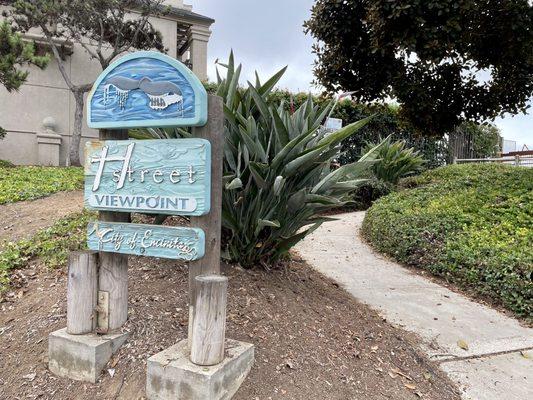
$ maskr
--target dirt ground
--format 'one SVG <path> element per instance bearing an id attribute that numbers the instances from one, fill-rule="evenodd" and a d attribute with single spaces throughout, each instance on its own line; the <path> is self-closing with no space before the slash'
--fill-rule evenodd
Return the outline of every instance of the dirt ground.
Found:
<path id="1" fill-rule="evenodd" d="M 71 191 L 69 192 L 59 192 L 44 198 L 30 201 L 25 201 L 0 205 L 0 247 L 2 242 L 7 240 L 14 241 L 26 238 L 31 236 L 41 229 L 50 226 L 59 219 L 72 213 L 81 211 L 83 207 L 83 191 Z"/>
<path id="2" fill-rule="evenodd" d="M 230 279 L 227 332 L 228 337 L 254 343 L 256 347 L 256 359 L 253 369 L 236 396 L 236 400 L 291 399 L 331 399 L 336 400 L 359 399 L 430 399 L 451 400 L 460 398 L 456 389 L 437 367 L 416 350 L 416 338 L 390 325 L 367 307 L 357 302 L 331 281 L 324 278 L 302 262 L 297 260 L 275 271 L 246 271 L 234 266 L 224 266 L 223 271 Z M 66 325 L 66 278 L 64 270 L 48 271 L 42 266 L 36 265 L 22 272 L 25 277 L 18 288 L 14 288 L 0 302 L 0 399 L 142 399 L 144 395 L 146 358 L 185 338 L 187 330 L 187 267 L 176 262 L 147 258 L 130 257 L 130 319 L 124 328 L 132 333 L 130 340 L 111 361 L 98 383 L 89 384 L 56 377 L 47 370 L 47 338 L 49 333 Z"/>

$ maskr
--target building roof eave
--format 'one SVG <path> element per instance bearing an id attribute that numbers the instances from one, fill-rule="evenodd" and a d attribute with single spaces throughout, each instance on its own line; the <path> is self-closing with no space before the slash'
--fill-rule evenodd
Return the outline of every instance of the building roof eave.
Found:
<path id="1" fill-rule="evenodd" d="M 170 6 L 162 6 L 169 11 L 167 15 L 179 18 L 180 19 L 185 19 L 193 22 L 197 22 L 210 25 L 216 21 L 211 18 L 194 12 L 186 9 L 183 9 Z"/>
<path id="2" fill-rule="evenodd" d="M 209 26 L 215 22 L 215 20 L 211 18 L 194 12 L 188 9 L 175 7 L 168 4 L 163 3 L 156 6 L 157 10 L 161 12 L 163 16 L 169 17 L 193 23 L 197 23 Z M 135 0 L 133 4 L 137 3 L 137 6 L 141 7 L 141 2 Z"/>

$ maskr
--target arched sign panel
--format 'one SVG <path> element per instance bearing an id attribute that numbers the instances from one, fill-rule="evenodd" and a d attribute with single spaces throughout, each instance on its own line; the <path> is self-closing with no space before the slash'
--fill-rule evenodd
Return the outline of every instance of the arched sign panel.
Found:
<path id="1" fill-rule="evenodd" d="M 207 120 L 207 93 L 199 79 L 182 63 L 166 55 L 156 52 L 136 52 L 116 60 L 100 75 L 93 86 L 88 99 L 88 126 L 92 128 L 105 129 L 121 129 L 145 127 L 203 126 Z"/>

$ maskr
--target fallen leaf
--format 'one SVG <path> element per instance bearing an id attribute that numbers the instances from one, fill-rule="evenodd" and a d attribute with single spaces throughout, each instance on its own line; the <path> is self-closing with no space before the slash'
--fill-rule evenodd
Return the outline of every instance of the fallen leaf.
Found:
<path id="1" fill-rule="evenodd" d="M 114 357 L 111 362 L 110 365 L 111 368 L 115 368 L 119 360 L 119 359 L 118 355 L 117 357 Z"/>
<path id="2" fill-rule="evenodd" d="M 404 373 L 400 370 L 397 368 L 393 368 L 392 367 L 391 372 L 404 377 L 405 378 L 411 381 L 412 381 L 412 378 L 408 375 Z"/>
<path id="3" fill-rule="evenodd" d="M 412 384 L 406 383 L 405 382 L 404 386 L 409 389 L 414 390 L 416 389 L 416 386 Z"/>
<path id="4" fill-rule="evenodd" d="M 533 358 L 531 354 L 525 351 L 520 351 L 520 355 L 524 358 L 529 359 Z"/>
<path id="5" fill-rule="evenodd" d="M 34 380 L 36 376 L 36 372 L 32 373 L 22 376 L 22 378 L 23 378 L 30 381 L 30 382 Z"/>
<path id="6" fill-rule="evenodd" d="M 461 339 L 457 341 L 457 345 L 462 349 L 466 351 L 469 349 L 468 343 L 465 341 Z"/>

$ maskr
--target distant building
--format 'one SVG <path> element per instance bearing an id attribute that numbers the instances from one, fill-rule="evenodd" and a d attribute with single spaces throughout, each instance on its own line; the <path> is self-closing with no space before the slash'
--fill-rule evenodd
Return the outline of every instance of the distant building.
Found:
<path id="1" fill-rule="evenodd" d="M 502 153 L 506 153 L 515 152 L 517 149 L 517 142 L 512 140 L 503 139 L 502 142 Z"/>
<path id="2" fill-rule="evenodd" d="M 9 93 L 0 86 L 0 126 L 7 130 L 7 135 L 0 143 L 0 159 L 8 160 L 16 164 L 43 165 L 65 165 L 68 153 L 69 142 L 74 123 L 74 99 L 67 87 L 57 67 L 56 62 L 52 59 L 48 67 L 43 71 L 32 67 L 27 82 L 23 85 L 18 93 Z M 170 6 L 170 12 L 162 16 L 152 18 L 151 23 L 162 33 L 164 45 L 168 50 L 167 54 L 186 63 L 201 80 L 207 80 L 207 46 L 211 34 L 210 27 L 215 20 L 193 12 L 192 6 L 184 4 L 182 0 L 168 0 L 164 2 Z M 80 45 L 65 42 L 72 54 L 64 61 L 74 82 L 87 83 L 95 79 L 101 72 L 100 64 L 95 60 L 90 60 L 88 55 Z M 98 132 L 87 127 L 84 120 L 82 135 L 82 147 L 86 140 L 98 137 Z M 28 40 L 39 41 L 40 35 L 27 35 Z"/>

